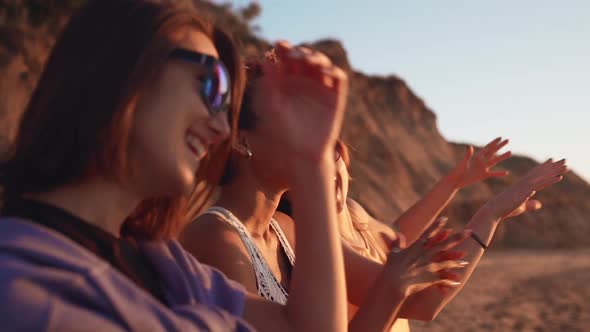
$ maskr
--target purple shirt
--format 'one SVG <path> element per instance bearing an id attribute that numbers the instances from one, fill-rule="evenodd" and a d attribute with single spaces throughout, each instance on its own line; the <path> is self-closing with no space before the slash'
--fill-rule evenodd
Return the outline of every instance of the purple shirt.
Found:
<path id="1" fill-rule="evenodd" d="M 26 220 L 14 218 L 0 218 L 0 325 L 2 330 L 89 331 L 249 331 L 254 330 L 241 318 L 245 302 L 245 292 L 240 285 L 228 279 L 220 271 L 200 263 L 184 250 L 178 242 L 142 243 L 140 247 L 152 264 L 160 277 L 168 306 L 163 304 L 103 260 L 60 233 Z"/>

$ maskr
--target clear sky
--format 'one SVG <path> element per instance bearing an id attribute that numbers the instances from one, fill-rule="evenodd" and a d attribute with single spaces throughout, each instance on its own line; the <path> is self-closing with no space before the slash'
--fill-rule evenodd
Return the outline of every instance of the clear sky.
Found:
<path id="1" fill-rule="evenodd" d="M 330 37 L 343 41 L 353 67 L 365 73 L 394 74 L 404 79 L 438 116 L 438 127 L 448 140 L 482 144 L 497 136 L 510 137 L 512 150 L 532 157 L 540 161 L 550 157 L 567 158 L 571 167 L 590 182 L 590 0 L 584 0 L 380 0 L 351 1 L 343 0 L 261 0 L 262 15 L 253 22 L 261 27 L 260 36 L 271 41 L 281 38 L 296 43 Z M 248 4 L 250 0 L 234 0 L 234 6 L 239 7 Z"/>

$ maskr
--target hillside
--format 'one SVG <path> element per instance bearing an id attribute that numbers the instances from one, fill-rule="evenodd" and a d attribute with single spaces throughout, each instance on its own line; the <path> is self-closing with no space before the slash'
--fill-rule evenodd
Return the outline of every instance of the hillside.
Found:
<path id="1" fill-rule="evenodd" d="M 389 222 L 393 220 L 417 200 L 454 165 L 464 152 L 464 145 L 446 141 L 437 127 L 436 115 L 421 98 L 417 97 L 403 80 L 395 76 L 368 76 L 351 68 L 343 44 L 333 40 L 321 40 L 310 45 L 328 54 L 338 64 L 349 72 L 351 79 L 351 92 L 342 137 L 351 146 L 353 160 L 351 194 L 379 219 Z M 0 5 L 0 22 L 4 22 L 0 27 L 0 128 L 0 148 L 5 148 L 13 135 L 15 124 L 39 75 L 48 52 L 59 29 L 75 5 L 66 4 L 59 7 L 40 10 L 31 4 L 43 7 L 42 1 L 15 1 L 12 8 L 8 5 Z M 569 173 L 563 182 L 541 193 L 538 197 L 544 204 L 544 210 L 521 217 L 502 226 L 494 243 L 494 247 L 545 248 L 580 247 L 590 245 L 590 185 L 574 173 Z M 538 162 L 523 156 L 515 156 L 501 166 L 512 173 L 509 177 L 472 186 L 460 193 L 445 212 L 455 224 L 464 224 L 477 208 Z M 248 21 L 252 17 L 229 6 L 219 6 L 198 0 L 198 5 L 211 13 L 213 17 L 231 26 L 243 41 L 245 52 L 250 55 L 259 54 L 268 48 L 268 42 L 257 37 Z"/>

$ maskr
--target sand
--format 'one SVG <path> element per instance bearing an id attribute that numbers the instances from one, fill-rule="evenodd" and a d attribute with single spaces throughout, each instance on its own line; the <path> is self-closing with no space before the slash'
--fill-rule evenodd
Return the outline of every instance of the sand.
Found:
<path id="1" fill-rule="evenodd" d="M 566 251 L 520 251 L 490 252 L 482 261 L 461 293 L 431 323 L 412 322 L 412 332 L 469 331 L 568 331 L 590 331 L 590 250 L 570 250 Z"/>

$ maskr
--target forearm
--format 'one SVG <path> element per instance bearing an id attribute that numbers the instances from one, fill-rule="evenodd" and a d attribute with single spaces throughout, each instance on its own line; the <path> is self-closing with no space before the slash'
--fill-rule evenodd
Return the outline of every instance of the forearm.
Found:
<path id="1" fill-rule="evenodd" d="M 334 172 L 333 162 L 322 162 L 316 167 L 296 167 L 295 179 L 290 187 L 296 227 L 296 236 L 298 243 L 305 244 L 296 246 L 297 263 L 294 267 L 291 280 L 289 299 L 287 307 L 287 313 L 289 321 L 296 325 L 296 330 L 343 331 L 346 327 L 346 294 L 341 243 L 338 234 L 333 183 L 333 176 Z"/>
<path id="2" fill-rule="evenodd" d="M 465 253 L 466 255 L 463 259 L 470 263 L 466 267 L 452 272 L 460 277 L 460 286 L 450 289 L 445 294 L 439 288 L 431 288 L 411 296 L 405 301 L 398 317 L 419 320 L 433 320 L 438 314 L 460 291 L 467 282 L 485 252 L 482 247 L 472 238 L 468 238 L 453 249 L 453 251 L 460 251 Z M 496 230 L 499 220 L 487 211 L 481 208 L 472 218 L 465 228 L 470 229 L 486 244 L 490 243 Z"/>
<path id="3" fill-rule="evenodd" d="M 411 245 L 432 223 L 435 219 L 446 206 L 458 191 L 457 182 L 449 173 L 444 177 L 422 198 L 396 220 L 395 224 L 399 230 L 405 237 L 407 247 Z"/>
<path id="4" fill-rule="evenodd" d="M 395 321 L 402 305 L 404 299 L 403 295 L 399 293 L 399 289 L 395 288 L 389 280 L 382 273 L 377 279 L 375 283 L 368 292 L 365 300 L 349 324 L 349 331 L 388 331 Z"/>

